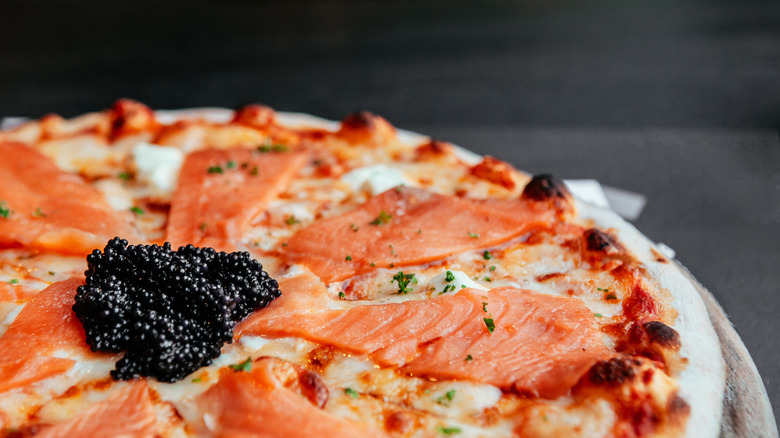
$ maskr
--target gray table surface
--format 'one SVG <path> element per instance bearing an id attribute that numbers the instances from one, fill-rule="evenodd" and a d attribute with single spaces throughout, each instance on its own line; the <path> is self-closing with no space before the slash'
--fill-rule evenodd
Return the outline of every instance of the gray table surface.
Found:
<path id="1" fill-rule="evenodd" d="M 11 0 L 0 5 L 0 116 L 39 116 L 52 111 L 68 116 L 104 108 L 118 97 L 132 97 L 157 108 L 236 105 L 243 102 L 262 102 L 281 110 L 306 112 L 337 119 L 354 110 L 367 109 L 387 117 L 394 124 L 457 143 L 479 153 L 495 155 L 533 173 L 550 172 L 564 178 L 589 178 L 646 195 L 649 203 L 635 225 L 652 239 L 674 247 L 681 262 L 714 294 L 731 318 L 757 364 L 774 406 L 780 404 L 780 201 L 780 3 L 765 1 L 494 1 L 472 2 L 453 0 L 383 2 L 358 0 L 263 2 L 233 0 L 155 1 Z"/>

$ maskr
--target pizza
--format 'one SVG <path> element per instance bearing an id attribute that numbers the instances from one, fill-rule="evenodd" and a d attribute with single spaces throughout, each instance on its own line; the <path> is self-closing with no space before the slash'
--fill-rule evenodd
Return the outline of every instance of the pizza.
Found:
<path id="1" fill-rule="evenodd" d="M 524 174 L 500 159 L 478 156 L 451 144 L 397 129 L 381 117 L 365 112 L 351 114 L 338 123 L 254 105 L 228 110 L 155 111 L 136 101 L 120 100 L 107 110 L 70 119 L 49 115 L 0 133 L 0 401 L 2 436 L 243 437 L 337 436 L 342 437 L 665 437 L 718 435 L 726 374 L 719 343 L 697 292 L 671 259 L 613 212 L 577 200 L 556 176 Z"/>

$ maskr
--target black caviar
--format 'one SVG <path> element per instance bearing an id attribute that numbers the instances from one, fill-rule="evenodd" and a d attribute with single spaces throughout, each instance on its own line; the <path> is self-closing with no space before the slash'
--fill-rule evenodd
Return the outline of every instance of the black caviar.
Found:
<path id="1" fill-rule="evenodd" d="M 247 252 L 217 252 L 211 248 L 197 248 L 191 245 L 172 251 L 170 243 L 159 245 L 128 245 L 128 241 L 116 237 L 108 242 L 103 252 L 96 249 L 87 258 L 86 284 L 78 288 L 73 310 L 85 329 L 87 342 L 94 351 L 125 353 L 111 373 L 114 379 L 128 380 L 140 376 L 154 377 L 163 382 L 174 382 L 209 364 L 220 355 L 222 344 L 232 342 L 234 325 L 254 311 L 266 306 L 281 294 L 277 284 Z"/>

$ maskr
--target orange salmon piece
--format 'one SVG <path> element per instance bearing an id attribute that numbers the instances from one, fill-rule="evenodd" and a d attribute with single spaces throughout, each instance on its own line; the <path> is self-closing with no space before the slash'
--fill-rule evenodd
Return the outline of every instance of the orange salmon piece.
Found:
<path id="1" fill-rule="evenodd" d="M 469 289 L 427 300 L 362 306 L 347 310 L 323 310 L 306 312 L 301 310 L 269 307 L 253 314 L 237 328 L 238 336 L 257 335 L 272 337 L 295 336 L 360 354 L 368 354 L 377 362 L 386 366 L 396 366 L 411 374 L 439 379 L 461 379 L 491 384 L 501 388 L 548 398 L 555 398 L 566 393 L 593 364 L 609 355 L 591 311 L 578 298 L 560 297 L 507 287 L 485 291 Z M 307 290 L 287 290 L 286 294 L 309 294 Z M 495 327 L 491 334 L 485 318 L 491 319 Z"/>
<path id="2" fill-rule="evenodd" d="M 282 192 L 289 182 L 306 163 L 308 156 L 305 152 L 259 153 L 254 149 L 239 149 L 221 150 L 211 149 L 198 151 L 188 154 L 183 164 L 178 185 L 173 197 L 168 221 L 166 238 L 174 248 L 189 244 L 197 246 L 214 246 L 218 249 L 234 250 L 233 242 L 238 241 L 254 218 L 263 211 L 268 202 Z"/>
<path id="3" fill-rule="evenodd" d="M 92 406 L 80 413 L 75 417 L 65 422 L 43 430 L 37 437 L 46 438 L 66 438 L 81 437 L 85 438 L 112 437 L 135 438 L 152 438 L 156 436 L 155 419 L 155 413 L 146 382 L 142 379 L 129 385 L 107 399 Z"/>
<path id="4" fill-rule="evenodd" d="M 314 406 L 304 397 L 284 387 L 273 373 L 273 361 L 261 359 L 253 363 L 250 372 L 236 372 L 224 369 L 218 382 L 199 397 L 196 402 L 200 412 L 211 417 L 207 426 L 214 437 L 290 438 L 331 437 L 350 438 L 386 436 L 381 432 L 367 429 L 363 426 L 336 417 Z"/>
<path id="5" fill-rule="evenodd" d="M 290 240 L 284 254 L 288 262 L 304 264 L 327 283 L 338 281 L 372 270 L 371 262 L 377 267 L 391 268 L 426 263 L 468 250 L 493 246 L 536 229 L 551 227 L 556 219 L 555 212 L 532 203 L 516 199 L 496 200 L 480 200 L 441 195 L 421 189 L 398 187 L 377 195 L 355 210 L 342 215 L 318 221 L 295 234 Z"/>
<path id="6" fill-rule="evenodd" d="M 49 158 L 30 147 L 17 143 L 0 143 L 0 180 L 0 208 L 10 210 L 6 217 L 0 216 L 0 247 L 14 247 L 21 246 L 77 254 L 86 254 L 97 248 L 102 248 L 108 240 L 118 235 L 131 240 L 137 240 L 137 234 L 128 221 L 129 216 L 115 211 L 111 208 L 100 192 L 86 184 L 80 177 L 61 170 Z"/>
<path id="7" fill-rule="evenodd" d="M 75 362 L 69 359 L 50 357 L 49 354 L 59 349 L 72 350 L 85 354 L 91 354 L 89 347 L 86 343 L 83 328 L 71 309 L 78 285 L 83 284 L 83 280 L 74 278 L 52 284 L 29 300 L 0 339 L 0 392 L 18 388 L 68 370 Z"/>

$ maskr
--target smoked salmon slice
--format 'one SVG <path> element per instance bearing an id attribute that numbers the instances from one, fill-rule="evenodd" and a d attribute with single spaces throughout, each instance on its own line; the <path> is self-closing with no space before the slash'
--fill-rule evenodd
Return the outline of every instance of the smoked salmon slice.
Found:
<path id="1" fill-rule="evenodd" d="M 480 200 L 441 195 L 421 189 L 397 187 L 381 193 L 354 210 L 343 215 L 318 221 L 297 233 L 290 239 L 284 255 L 290 263 L 304 264 L 327 283 L 343 280 L 353 275 L 363 273 L 376 267 L 391 268 L 429 262 L 468 250 L 493 246 L 536 229 L 547 228 L 553 225 L 556 219 L 555 212 L 539 208 L 538 204 L 517 199 L 500 199 Z"/>
<path id="2" fill-rule="evenodd" d="M 155 423 L 155 412 L 146 382 L 142 380 L 132 383 L 107 399 L 90 407 L 73 418 L 65 422 L 44 430 L 35 437 L 48 438 L 69 438 L 80 437 L 87 438 L 110 437 L 135 438 L 151 438 L 156 436 Z"/>
<path id="3" fill-rule="evenodd" d="M 427 300 L 397 303 L 359 306 L 348 310 L 321 310 L 313 312 L 271 306 L 255 313 L 236 328 L 237 336 L 256 335 L 271 337 L 296 336 L 356 353 L 368 354 L 381 365 L 399 367 L 409 374 L 440 379 L 460 379 L 492 384 L 504 389 L 552 399 L 566 393 L 594 363 L 609 356 L 592 312 L 578 298 L 560 297 L 507 287 L 486 291 L 465 289 L 453 295 L 445 295 Z M 297 294 L 312 295 L 312 290 L 296 290 L 289 288 L 281 296 Z M 323 292 L 314 289 L 314 296 Z M 296 302 L 288 296 L 288 303 Z"/>
<path id="4" fill-rule="evenodd" d="M 199 397 L 196 402 L 200 410 L 204 415 L 210 435 L 217 437 L 290 438 L 330 437 L 351 438 L 386 436 L 382 433 L 334 416 L 316 407 L 302 396 L 284 387 L 273 371 L 273 359 L 264 358 L 253 362 L 250 372 L 238 372 L 223 370 L 219 381 Z"/>
<path id="5" fill-rule="evenodd" d="M 175 247 L 190 244 L 197 246 L 212 246 L 218 249 L 233 250 L 233 243 L 240 239 L 252 220 L 264 209 L 268 202 L 278 195 L 295 175 L 306 163 L 308 155 L 304 152 L 278 152 L 260 153 L 255 149 L 229 149 L 225 150 L 207 149 L 188 154 L 183 164 L 178 185 L 173 197 L 168 222 L 166 239 Z"/>
<path id="6" fill-rule="evenodd" d="M 83 328 L 71 309 L 78 286 L 84 281 L 76 278 L 55 283 L 37 294 L 28 301 L 6 331 L 0 338 L 0 392 L 6 391 L 27 385 L 70 369 L 75 362 L 70 359 L 60 358 L 49 356 L 59 350 L 86 354 L 91 354 L 89 347 L 86 343 Z"/>
<path id="7" fill-rule="evenodd" d="M 0 143 L 0 189 L 0 247 L 22 246 L 56 251 L 65 253 L 86 254 L 97 248 L 103 247 L 106 241 L 117 235 L 136 241 L 136 233 L 128 221 L 129 217 L 113 210 L 99 192 L 85 183 L 80 177 L 61 170 L 47 157 L 30 147 L 19 143 Z"/>

